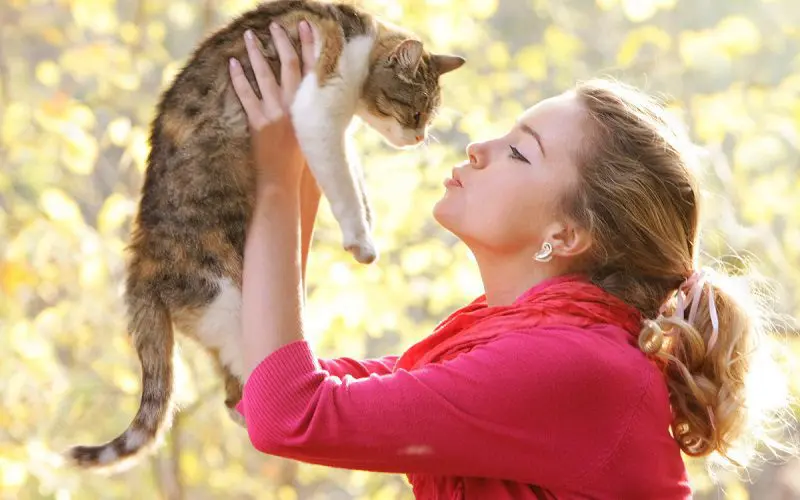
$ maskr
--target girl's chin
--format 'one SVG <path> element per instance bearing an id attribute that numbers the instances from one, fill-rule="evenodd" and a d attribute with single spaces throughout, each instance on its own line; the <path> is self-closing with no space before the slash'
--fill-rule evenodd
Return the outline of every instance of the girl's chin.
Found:
<path id="1" fill-rule="evenodd" d="M 460 214 L 456 213 L 452 204 L 451 204 L 445 199 L 440 199 L 434 206 L 432 212 L 434 218 L 438 224 L 448 231 L 457 235 L 457 221 L 460 217 Z"/>

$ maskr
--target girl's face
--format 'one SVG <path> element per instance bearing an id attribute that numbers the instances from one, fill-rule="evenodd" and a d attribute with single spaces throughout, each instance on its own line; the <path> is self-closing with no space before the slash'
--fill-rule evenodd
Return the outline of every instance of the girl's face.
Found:
<path id="1" fill-rule="evenodd" d="M 578 183 L 578 171 L 574 159 L 584 133 L 581 127 L 586 114 L 573 93 L 567 93 L 543 101 L 524 112 L 512 129 L 503 136 L 483 142 L 473 143 L 466 147 L 469 161 L 453 169 L 453 178 L 445 180 L 446 192 L 432 210 L 436 220 L 472 248 L 486 249 L 498 253 L 527 251 L 534 254 L 551 235 L 563 228 L 561 202 Z"/>

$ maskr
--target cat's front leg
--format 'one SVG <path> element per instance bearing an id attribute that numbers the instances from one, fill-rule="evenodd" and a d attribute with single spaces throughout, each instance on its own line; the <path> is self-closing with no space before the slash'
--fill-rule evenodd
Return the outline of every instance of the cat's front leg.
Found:
<path id="1" fill-rule="evenodd" d="M 364 200 L 361 183 L 358 178 L 359 174 L 351 169 L 347 161 L 344 131 L 338 132 L 335 127 L 319 130 L 301 132 L 304 126 L 296 126 L 298 138 L 311 170 L 330 204 L 332 213 L 341 227 L 344 248 L 360 263 L 372 263 L 377 257 L 377 252 L 370 233 L 370 222 Z M 333 132 L 342 134 L 338 137 L 326 137 Z"/>
<path id="2" fill-rule="evenodd" d="M 373 226 L 373 221 L 372 210 L 366 188 L 363 169 L 358 154 L 352 135 L 356 128 L 352 124 L 357 123 L 354 119 L 347 131 L 347 136 L 345 142 L 346 155 L 349 166 L 353 176 L 357 184 L 357 188 L 360 194 L 367 223 L 368 230 L 372 232 Z"/>
<path id="3" fill-rule="evenodd" d="M 317 76 L 312 73 L 306 75 L 298 90 L 291 111 L 295 131 L 302 150 L 317 181 L 330 204 L 332 212 L 342 231 L 344 248 L 352 254 L 359 263 L 372 263 L 377 257 L 377 252 L 370 233 L 370 225 L 357 172 L 352 169 L 347 160 L 347 128 L 355 112 L 360 83 L 352 77 L 352 68 L 341 77 L 329 79 L 319 87 Z M 343 57 L 349 56 L 346 48 Z M 355 164 L 354 169 L 361 168 Z"/>

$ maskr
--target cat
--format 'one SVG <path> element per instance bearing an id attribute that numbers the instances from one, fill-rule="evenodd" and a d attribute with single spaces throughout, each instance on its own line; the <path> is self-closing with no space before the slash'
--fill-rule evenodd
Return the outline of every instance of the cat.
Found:
<path id="1" fill-rule="evenodd" d="M 243 374 L 239 321 L 244 240 L 254 198 L 253 171 L 246 117 L 229 79 L 228 59 L 236 56 L 256 93 L 260 97 L 243 41 L 243 33 L 249 29 L 255 34 L 276 77 L 280 75 L 279 61 L 267 28 L 273 20 L 283 27 L 299 51 L 298 22 L 308 20 L 315 34 L 316 66 L 302 81 L 290 111 L 302 151 L 341 228 L 344 245 L 360 263 L 371 263 L 377 256 L 370 234 L 372 221 L 360 167 L 348 161 L 346 128 L 356 115 L 394 147 L 410 147 L 425 139 L 430 121 L 440 105 L 440 76 L 461 67 L 466 60 L 457 56 L 428 53 L 415 36 L 350 5 L 303 0 L 280 0 L 259 5 L 203 40 L 161 98 L 151 127 L 150 152 L 128 250 L 125 291 L 129 333 L 142 367 L 142 396 L 137 414 L 123 434 L 100 446 L 73 446 L 66 455 L 75 466 L 86 468 L 120 468 L 154 447 L 169 425 L 172 413 L 174 327 L 203 346 L 209 352 L 224 382 L 226 406 L 233 419 L 243 423 L 235 407 L 241 398 Z"/>

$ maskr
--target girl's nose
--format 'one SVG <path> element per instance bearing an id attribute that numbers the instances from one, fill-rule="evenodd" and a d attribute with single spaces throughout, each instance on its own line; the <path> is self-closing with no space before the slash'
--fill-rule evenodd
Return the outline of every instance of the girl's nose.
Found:
<path id="1" fill-rule="evenodd" d="M 470 143 L 465 150 L 467 154 L 472 168 L 480 169 L 485 168 L 487 161 L 485 147 L 485 143 Z"/>

